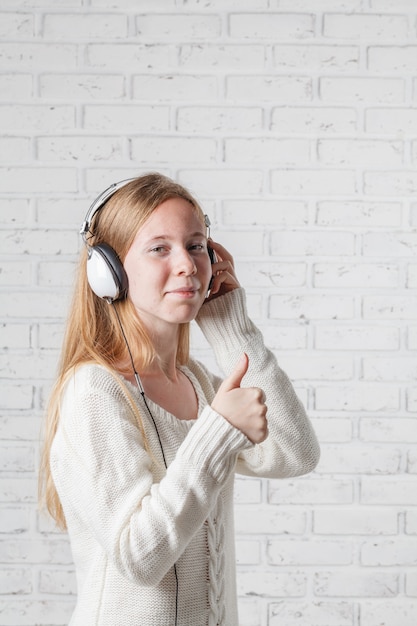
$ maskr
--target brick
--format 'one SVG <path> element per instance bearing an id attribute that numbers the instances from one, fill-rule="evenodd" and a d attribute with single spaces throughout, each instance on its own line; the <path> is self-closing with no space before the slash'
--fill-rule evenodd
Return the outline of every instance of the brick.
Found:
<path id="1" fill-rule="evenodd" d="M 261 560 L 260 551 L 260 541 L 251 541 L 239 539 L 236 542 L 236 563 L 239 565 L 255 565 L 259 564 Z"/>
<path id="2" fill-rule="evenodd" d="M 127 16 L 119 13 L 103 13 L 105 14 L 83 12 L 83 15 L 68 13 L 48 14 L 44 15 L 43 24 L 43 35 L 46 39 L 63 41 L 68 40 L 85 40 L 88 42 L 95 39 L 123 39 L 128 35 L 127 26 Z"/>
<path id="3" fill-rule="evenodd" d="M 417 412 L 417 390 L 414 388 L 407 390 L 407 410 L 410 412 Z"/>
<path id="4" fill-rule="evenodd" d="M 274 349 L 283 350 L 304 350 L 307 346 L 307 335 L 306 328 L 302 326 L 286 326 L 281 323 L 275 326 L 271 324 L 263 328 L 263 335 L 267 346 Z"/>
<path id="5" fill-rule="evenodd" d="M 103 131 L 107 131 L 110 126 L 113 133 L 118 132 L 122 133 L 126 132 L 130 134 L 134 128 L 135 133 L 145 132 L 162 131 L 168 130 L 169 126 L 169 111 L 168 107 L 160 106 L 154 106 L 126 105 L 122 106 L 112 105 L 97 105 L 87 104 L 84 108 L 84 128 L 88 130 Z"/>
<path id="6" fill-rule="evenodd" d="M 345 105 L 349 103 L 369 103 L 392 104 L 404 102 L 405 93 L 405 85 L 403 79 L 397 78 L 379 78 L 361 77 L 324 77 L 319 80 L 320 95 L 323 102 L 340 102 Z"/>
<path id="7" fill-rule="evenodd" d="M 69 300 L 64 297 L 62 293 L 55 293 L 48 291 L 47 300 L 48 306 L 46 310 L 45 305 L 46 299 L 45 294 L 38 290 L 35 292 L 11 292 L 6 299 L 0 299 L 0 315 L 3 317 L 13 317 L 15 322 L 18 319 L 27 319 L 31 322 L 36 318 L 66 318 L 69 304 Z M 29 298 L 30 304 L 30 312 L 27 307 Z"/>
<path id="8" fill-rule="evenodd" d="M 383 107 L 379 108 L 369 108 L 365 113 L 365 127 L 367 132 L 388 135 L 399 135 L 417 132 L 417 110 L 412 108 L 406 107 L 400 108 L 396 107 L 386 108 Z"/>
<path id="9" fill-rule="evenodd" d="M 0 140 L 0 163 L 10 163 L 17 162 L 15 163 L 29 162 L 31 159 L 31 143 L 29 138 L 19 137 L 2 137 Z"/>
<path id="10" fill-rule="evenodd" d="M 363 296 L 363 318 L 377 320 L 397 320 L 410 319 L 414 321 L 417 304 L 417 297 L 411 296 L 403 296 L 399 295 L 383 296 L 376 295 L 374 296 Z"/>
<path id="11" fill-rule="evenodd" d="M 310 142 L 303 139 L 290 139 L 266 138 L 248 138 L 243 139 L 237 138 L 225 139 L 224 144 L 224 154 L 225 162 L 240 163 L 267 163 L 274 162 L 277 166 L 281 164 L 284 165 L 307 164 L 310 160 Z"/>
<path id="12" fill-rule="evenodd" d="M 382 623 L 385 626 L 411 626 L 415 626 L 415 619 L 417 612 L 417 602 L 412 600 L 407 600 L 403 598 L 398 598 L 395 600 L 388 600 L 384 602 L 363 602 L 361 606 L 361 615 L 363 622 L 367 626 L 380 626 Z"/>
<path id="13" fill-rule="evenodd" d="M 0 344 L 2 348 L 14 349 L 31 348 L 31 328 L 29 324 L 21 324 L 5 323 L 0 325 Z"/>
<path id="14" fill-rule="evenodd" d="M 34 450 L 33 446 L 12 445 L 12 444 L 5 442 L 0 447 L 1 454 L 0 457 L 0 471 L 15 472 L 30 472 L 34 471 Z"/>
<path id="15" fill-rule="evenodd" d="M 15 226 L 23 226 L 29 224 L 31 217 L 31 208 L 28 200 L 23 198 L 2 198 L 0 206 L 0 225 L 17 227 Z"/>
<path id="16" fill-rule="evenodd" d="M 70 570 L 54 569 L 50 570 L 43 569 L 39 574 L 39 590 L 41 593 L 52 594 L 63 594 L 73 596 L 77 594 L 77 587 L 75 574 L 75 570 Z"/>
<path id="17" fill-rule="evenodd" d="M 123 76 L 112 75 L 86 74 L 67 74 L 63 75 L 55 74 L 45 74 L 39 77 L 39 89 L 41 97 L 47 99 L 51 98 L 68 101 L 83 100 L 83 101 L 106 100 L 119 100 L 125 96 L 125 80 Z"/>
<path id="18" fill-rule="evenodd" d="M 364 288 L 389 287 L 393 288 L 398 287 L 399 281 L 399 267 L 394 265 L 370 264 L 348 264 L 338 265 L 327 263 L 316 263 L 313 269 L 313 282 L 315 287 L 334 287 L 339 289 L 346 288 Z"/>
<path id="19" fill-rule="evenodd" d="M 16 383 L 4 380 L 0 384 L 0 409 L 28 409 L 33 407 L 34 389 L 31 383 Z"/>
<path id="20" fill-rule="evenodd" d="M 352 439 L 352 423 L 350 419 L 346 418 L 340 418 L 332 417 L 328 419 L 319 417 L 320 418 L 314 418 L 314 413 L 309 409 L 309 415 L 313 425 L 315 432 L 320 444 L 326 443 L 349 443 Z"/>
<path id="21" fill-rule="evenodd" d="M 366 194 L 373 195 L 408 196 L 413 195 L 417 189 L 417 174 L 413 171 L 402 171 L 392 172 L 368 172 L 364 174 L 364 190 Z"/>
<path id="22" fill-rule="evenodd" d="M 29 131 L 52 132 L 58 130 L 70 130 L 75 128 L 75 110 L 72 106 L 64 105 L 45 105 L 41 104 L 37 105 L 18 104 L 12 105 L 5 104 L 0 106 L 0 127 L 8 133 L 15 130 L 19 132 Z"/>
<path id="23" fill-rule="evenodd" d="M 384 573 L 374 573 L 363 572 L 358 568 L 354 569 L 350 572 L 323 572 L 316 574 L 314 582 L 314 592 L 316 596 L 323 597 L 369 597 L 382 598 L 386 597 L 390 598 L 398 595 L 399 585 L 399 578 L 398 574 Z"/>
<path id="24" fill-rule="evenodd" d="M 43 43 L 35 42 L 31 43 L 21 42 L 17 43 L 11 42 L 3 42 L 0 46 L 0 69 L 4 69 L 10 72 L 13 68 L 19 72 L 30 71 L 38 71 L 40 67 L 44 70 L 76 70 L 78 53 L 76 45 L 68 43 Z"/>
<path id="25" fill-rule="evenodd" d="M 2 40 L 9 39 L 31 39 L 34 35 L 34 15 L 30 13 L 9 13 L 3 12 L 0 28 L 0 36 Z"/>
<path id="26" fill-rule="evenodd" d="M 340 226 L 359 227 L 400 226 L 402 222 L 402 203 L 388 202 L 344 201 L 336 202 L 326 201 L 318 203 L 317 208 L 316 221 L 318 225 L 339 227 Z"/>
<path id="27" fill-rule="evenodd" d="M 206 133 L 241 132 L 256 132 L 262 130 L 263 118 L 262 107 L 245 107 L 237 106 L 229 107 L 212 105 L 214 106 L 179 106 L 178 109 L 176 122 L 178 131 L 184 132 L 200 133 L 203 126 Z"/>
<path id="28" fill-rule="evenodd" d="M 56 601 L 48 599 L 36 600 L 27 600 L 10 599 L 6 600 L 0 600 L 0 612 L 3 626 L 14 626 L 16 623 L 16 616 L 19 616 L 19 626 L 33 626 L 33 624 L 48 624 L 48 626 L 62 626 L 67 623 L 70 618 L 74 608 L 74 602 L 70 602 L 63 600 Z"/>
<path id="29" fill-rule="evenodd" d="M 30 100 L 33 94 L 33 78 L 31 74 L 5 74 L 0 75 L 0 101 L 4 100 L 16 102 Z"/>
<path id="30" fill-rule="evenodd" d="M 294 356 L 288 355 L 282 355 L 280 360 L 283 367 L 292 380 L 323 380 L 327 381 L 334 380 L 350 380 L 353 376 L 353 363 L 352 359 L 349 355 L 340 357 L 330 356 L 314 356 L 306 359 L 304 355 L 298 355 Z"/>
<path id="31" fill-rule="evenodd" d="M 364 167 L 369 166 L 375 167 L 384 166 L 401 167 L 404 161 L 404 145 L 402 141 L 363 140 L 355 138 L 350 140 L 346 139 L 319 139 L 317 147 L 319 161 L 326 165 L 336 165 Z"/>
<path id="32" fill-rule="evenodd" d="M 287 541 L 275 540 L 269 540 L 267 550 L 267 560 L 270 565 L 285 566 L 308 566 L 312 565 L 316 566 L 327 565 L 346 565 L 351 564 L 353 559 L 352 544 L 346 541 L 314 540 L 285 540 Z"/>
<path id="33" fill-rule="evenodd" d="M 67 227 L 78 233 L 80 227 L 90 205 L 94 198 L 93 196 L 83 197 L 80 192 L 75 196 L 62 198 L 56 197 L 53 199 L 41 197 L 37 199 L 37 208 L 36 213 L 37 223 L 43 227 L 54 227 L 58 226 L 63 228 Z"/>
<path id="34" fill-rule="evenodd" d="M 303 263 L 289 263 L 259 262 L 255 264 L 253 262 L 239 263 L 239 278 L 246 287 L 270 287 L 271 285 L 284 287 L 287 286 L 303 286 L 306 282 L 306 265 Z"/>
<path id="35" fill-rule="evenodd" d="M 326 296 L 325 303 L 321 295 L 310 295 L 302 296 L 287 294 L 289 295 L 277 295 L 270 295 L 269 317 L 272 319 L 290 319 L 294 320 L 299 319 L 349 319 L 353 317 L 353 298 L 349 297 Z"/>
<path id="36" fill-rule="evenodd" d="M 402 477 L 384 477 L 380 479 L 375 477 L 362 477 L 361 482 L 361 504 L 374 505 L 378 504 L 386 506 L 396 505 L 403 506 L 415 506 L 417 503 L 417 479 L 410 477 L 400 476 Z"/>
<path id="37" fill-rule="evenodd" d="M 417 233 L 402 232 L 388 233 L 383 233 L 376 232 L 363 234 L 363 253 L 365 256 L 406 257 L 417 256 Z"/>
<path id="38" fill-rule="evenodd" d="M 21 413 L 12 417 L 2 416 L 0 414 L 0 437 L 5 440 L 12 440 L 20 442 L 25 441 L 38 441 L 41 425 L 39 417 L 32 415 L 28 416 L 22 412 Z"/>
<path id="39" fill-rule="evenodd" d="M 367 325 L 359 326 L 343 325 L 339 324 L 334 326 L 317 326 L 315 330 L 315 348 L 323 350 L 367 350 L 398 350 L 400 346 L 399 328 L 388 326 L 373 326 Z"/>
<path id="40" fill-rule="evenodd" d="M 269 605 L 269 619 L 268 626 L 280 626 L 283 624 L 297 624 L 297 626 L 338 626 L 353 626 L 354 612 L 352 603 L 338 601 L 330 602 L 304 602 L 286 601 L 274 602 Z"/>
<path id="41" fill-rule="evenodd" d="M 30 594 L 33 590 L 31 569 L 12 569 L 8 568 L 4 569 L 0 569 L 0 595 L 12 594 L 17 595 Z"/>
<path id="42" fill-rule="evenodd" d="M 201 168 L 198 170 L 180 170 L 178 176 L 179 182 L 191 190 L 198 190 L 199 196 L 205 195 L 208 197 L 213 194 L 213 189 L 217 195 L 235 195 L 238 188 L 240 194 L 258 194 L 262 191 L 263 178 L 262 173 L 257 170 L 238 170 L 234 169 L 228 170 L 223 168 L 216 170 L 208 170 Z"/>
<path id="43" fill-rule="evenodd" d="M 216 38 L 220 35 L 222 29 L 220 16 L 211 14 L 171 14 L 165 13 L 161 15 L 148 13 L 136 16 L 136 34 L 141 40 L 148 39 L 154 41 L 156 32 L 158 37 L 163 39 L 184 41 L 196 39 L 205 41 Z"/>
<path id="44" fill-rule="evenodd" d="M 224 200 L 222 213 L 223 219 L 223 223 L 227 225 L 259 226 L 261 227 L 265 224 L 272 226 L 276 225 L 284 227 L 291 226 L 302 226 L 308 223 L 308 212 L 306 203 L 302 202 L 257 199 L 255 200 L 231 200 Z"/>
<path id="45" fill-rule="evenodd" d="M 415 566 L 417 563 L 417 550 L 414 538 L 410 539 L 400 539 L 396 538 L 395 540 L 387 539 L 370 542 L 366 542 L 362 545 L 361 556 L 361 563 L 366 566 L 380 567 L 395 566 Z"/>
<path id="46" fill-rule="evenodd" d="M 54 262 L 43 262 L 39 263 L 38 280 L 38 284 L 42 287 L 72 287 L 74 283 L 74 280 L 76 264 L 74 263 L 61 261 L 58 265 L 55 260 Z M 43 343 L 41 347 L 46 347 Z"/>
<path id="47" fill-rule="evenodd" d="M 261 481 L 260 479 L 238 476 L 235 481 L 234 500 L 237 505 L 259 503 L 261 500 Z"/>
<path id="48" fill-rule="evenodd" d="M 179 59 L 179 66 L 187 70 L 191 69 L 196 70 L 205 71 L 211 69 L 222 68 L 223 71 L 228 70 L 240 70 L 243 64 L 247 71 L 257 70 L 262 71 L 265 65 L 265 54 L 264 47 L 259 45 L 222 45 L 205 43 L 204 45 L 198 44 L 181 45 Z"/>
<path id="49" fill-rule="evenodd" d="M 61 231 L 57 237 L 57 231 L 37 229 L 29 230 L 9 230 L 1 232 L 1 242 L 3 254 L 18 255 L 46 254 L 50 255 L 74 253 L 77 249 L 78 237 L 78 233 Z"/>
<path id="50" fill-rule="evenodd" d="M 400 443 L 404 442 L 413 443 L 417 443 L 417 424 L 415 419 L 398 417 L 391 418 L 362 417 L 360 423 L 360 438 L 364 441 L 368 441 L 390 443 L 396 442 Z"/>
<path id="51" fill-rule="evenodd" d="M 271 188 L 273 193 L 284 195 L 317 195 L 321 196 L 334 195 L 354 194 L 356 190 L 356 182 L 354 172 L 347 170 L 307 170 L 302 168 L 290 170 L 279 169 L 271 171 Z"/>
<path id="52" fill-rule="evenodd" d="M 398 513 L 394 510 L 387 510 L 383 508 L 376 509 L 369 507 L 358 507 L 346 509 L 341 507 L 340 509 L 335 508 L 329 509 L 318 508 L 314 513 L 313 530 L 315 534 L 322 535 L 377 535 L 396 535 L 398 532 Z M 347 594 L 350 595 L 358 595 L 358 592 Z M 341 593 L 335 593 L 331 595 L 345 595 Z M 360 575 L 359 571 L 355 575 Z"/>
<path id="53" fill-rule="evenodd" d="M 389 358 L 380 356 L 378 357 L 365 357 L 363 360 L 363 377 L 365 380 L 378 381 L 411 381 L 416 379 L 417 373 L 417 359 L 414 357 L 393 357 Z"/>
<path id="54" fill-rule="evenodd" d="M 0 502 L 15 503 L 28 503 L 37 504 L 37 480 L 35 476 L 32 478 L 28 478 L 18 474 L 13 478 L 10 477 L 6 478 L 0 478 Z"/>
<path id="55" fill-rule="evenodd" d="M 173 102 L 181 102 L 189 100 L 216 101 L 218 94 L 218 81 L 215 76 L 207 75 L 176 75 L 172 74 L 156 75 L 143 74 L 134 76 L 132 88 L 133 92 L 133 99 L 144 101 Z"/>
<path id="56" fill-rule="evenodd" d="M 329 135 L 349 133 L 355 131 L 357 124 L 357 114 L 354 108 L 338 107 L 315 106 L 307 107 L 287 106 L 273 107 L 271 118 L 271 130 L 277 132 L 284 132 L 286 135 L 291 134 L 303 134 L 316 137 L 319 132 L 322 135 Z"/>
<path id="57" fill-rule="evenodd" d="M 417 46 L 386 46 L 370 46 L 368 49 L 368 67 L 371 72 L 378 72 L 385 73 L 390 72 L 394 74 L 397 73 L 404 75 L 410 72 L 413 76 L 417 70 Z"/>
<path id="58" fill-rule="evenodd" d="M 402 459 L 402 453 L 400 449 L 396 449 L 374 446 L 369 444 L 359 445 L 355 445 L 351 444 L 350 446 L 342 445 L 325 445 L 321 446 L 321 453 L 320 462 L 315 472 L 326 474 L 330 474 L 334 473 L 341 474 L 394 474 L 399 473 Z"/>
<path id="59" fill-rule="evenodd" d="M 367 14 L 362 13 L 354 15 L 342 14 L 328 14 L 324 16 L 323 35 L 326 37 L 336 38 L 341 40 L 350 39 L 359 40 L 363 38 L 373 41 L 402 41 L 408 38 L 408 21 L 406 16 L 394 15 L 383 15 Z"/>
<path id="60" fill-rule="evenodd" d="M 355 250 L 355 238 L 352 233 L 344 232 L 330 232 L 314 230 L 305 231 L 307 230 L 289 231 L 284 231 L 272 232 L 271 237 L 271 252 L 273 255 L 294 256 L 314 256 L 353 255 Z"/>
<path id="61" fill-rule="evenodd" d="M 15 285 L 26 286 L 31 284 L 31 264 L 28 262 L 10 261 L 12 262 L 3 261 L 5 262 L 0 261 L 0 286 Z"/>
<path id="62" fill-rule="evenodd" d="M 298 479 L 294 481 L 290 480 L 272 481 L 269 482 L 268 500 L 271 504 L 311 505 L 324 504 L 351 504 L 353 500 L 353 488 L 352 481 L 348 479 L 327 479 L 323 477 L 318 478 Z"/>
<path id="63" fill-rule="evenodd" d="M 312 97 L 312 82 L 310 78 L 299 76 L 278 76 L 274 75 L 266 76 L 255 76 L 232 76 L 226 77 L 226 95 L 228 99 L 251 102 L 255 101 L 291 104 L 298 103 L 307 103 L 311 101 Z"/>
<path id="64" fill-rule="evenodd" d="M 237 590 L 239 596 L 272 597 L 272 598 L 281 597 L 301 597 L 305 595 L 307 584 L 307 577 L 302 574 L 295 574 L 284 572 L 280 573 L 261 570 L 260 572 L 253 570 L 249 572 L 239 572 Z"/>
<path id="65" fill-rule="evenodd" d="M 113 71 L 120 74 L 120 68 L 129 67 L 129 71 L 137 71 L 149 69 L 157 69 L 164 68 L 165 72 L 168 68 L 175 68 L 177 65 L 177 52 L 175 46 L 152 44 L 142 45 L 138 43 L 126 43 L 118 42 L 116 46 L 114 43 L 92 43 L 86 46 L 86 66 L 92 68 L 104 68 L 108 71 Z"/>
<path id="66" fill-rule="evenodd" d="M 315 20 L 313 15 L 309 14 L 289 14 L 273 13 L 270 11 L 266 13 L 231 14 L 229 20 L 229 33 L 232 38 L 266 39 L 278 40 L 283 39 L 299 39 L 313 36 L 314 32 Z"/>
<path id="67" fill-rule="evenodd" d="M 28 532 L 30 524 L 30 512 L 28 508 L 8 508 L 2 507 L 2 513 L 0 519 L 0 534 L 4 533 L 11 534 L 19 534 Z"/>
<path id="68" fill-rule="evenodd" d="M 316 410 L 350 411 L 354 412 L 359 411 L 391 411 L 399 408 L 399 394 L 396 388 L 385 385 L 381 385 L 366 383 L 352 383 L 348 386 L 335 385 L 331 386 L 320 385 L 316 387 Z"/>
<path id="69" fill-rule="evenodd" d="M 306 513 L 302 511 L 285 511 L 280 508 L 268 506 L 262 507 L 258 505 L 250 507 L 238 506 L 235 524 L 235 528 L 238 535 L 255 534 L 265 534 L 272 535 L 291 534 L 300 535 L 304 533 L 306 529 Z"/>
<path id="70" fill-rule="evenodd" d="M 280 70 L 293 69 L 297 71 L 302 67 L 304 71 L 308 70 L 323 73 L 327 70 L 334 72 L 356 72 L 359 66 L 359 48 L 356 46 L 330 45 L 276 45 L 273 49 L 273 62 L 275 67 Z"/>
<path id="71" fill-rule="evenodd" d="M 170 163 L 174 161 L 185 163 L 195 163 L 197 160 L 202 163 L 212 163 L 216 162 L 217 152 L 217 144 L 216 140 L 210 138 L 176 137 L 136 138 L 132 138 L 131 143 L 131 157 L 133 161 L 148 163 L 153 161 L 157 163 Z"/>
<path id="72" fill-rule="evenodd" d="M 10 539 L 0 540 L 0 554 L 2 563 L 11 564 L 36 564 L 40 563 L 65 565 L 72 564 L 72 557 L 68 539 L 51 538 L 49 537 L 44 539 L 19 539 L 14 538 Z"/>
<path id="73" fill-rule="evenodd" d="M 9 192 L 39 192 L 48 193 L 57 191 L 60 192 L 74 192 L 77 188 L 77 180 L 75 168 L 57 168 L 35 167 L 16 167 L 0 168 L 0 193 Z"/>
<path id="74" fill-rule="evenodd" d="M 96 137 L 74 136 L 72 137 L 39 137 L 37 140 L 37 146 L 38 158 L 42 161 L 58 162 L 75 161 L 87 162 L 96 161 L 120 161 L 124 158 L 123 149 L 123 143 L 120 138 L 112 137 Z"/>

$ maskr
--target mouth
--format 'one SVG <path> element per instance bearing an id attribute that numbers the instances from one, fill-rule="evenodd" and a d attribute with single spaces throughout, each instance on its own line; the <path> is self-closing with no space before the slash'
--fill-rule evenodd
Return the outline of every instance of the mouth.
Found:
<path id="1" fill-rule="evenodd" d="M 170 295 L 176 296 L 180 298 L 191 298 L 195 296 L 195 294 L 199 294 L 199 289 L 195 287 L 191 286 L 185 286 L 173 290 L 169 290 L 167 293 Z"/>

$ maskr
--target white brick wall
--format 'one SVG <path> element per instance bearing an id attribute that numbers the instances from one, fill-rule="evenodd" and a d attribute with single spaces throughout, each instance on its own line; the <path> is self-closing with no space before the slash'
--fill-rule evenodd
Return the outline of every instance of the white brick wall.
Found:
<path id="1" fill-rule="evenodd" d="M 294 382 L 314 421 L 322 445 L 322 459 L 314 475 L 286 481 L 236 480 L 238 588 L 243 626 L 417 626 L 417 360 L 417 200 L 417 0 L 49 0 L 2 0 L 0 8 L 0 564 L 0 626 L 67 625 L 77 591 L 68 541 L 37 511 L 36 490 L 40 423 L 55 370 L 79 244 L 78 228 L 94 194 L 113 181 L 157 168 L 191 187 L 213 218 L 213 235 L 231 248 L 248 297 L 251 313 Z M 202 337 L 193 330 L 194 352 L 212 368 L 216 365 Z"/>

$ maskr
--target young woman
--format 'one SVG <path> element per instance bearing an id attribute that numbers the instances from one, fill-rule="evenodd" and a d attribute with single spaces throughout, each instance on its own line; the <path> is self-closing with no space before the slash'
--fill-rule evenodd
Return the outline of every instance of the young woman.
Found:
<path id="1" fill-rule="evenodd" d="M 195 199 L 183 187 L 161 174 L 148 174 L 107 189 L 91 207 L 82 230 L 86 245 L 83 251 L 63 349 L 58 379 L 50 401 L 41 469 L 41 484 L 49 511 L 60 527 L 68 529 L 77 576 L 78 598 L 70 626 L 237 626 L 233 516 L 233 482 L 235 473 L 273 478 L 296 476 L 313 470 L 320 454 L 313 430 L 289 380 L 264 344 L 262 336 L 247 315 L 244 290 L 239 286 L 231 255 L 222 245 L 207 239 L 207 219 Z M 225 377 L 223 381 L 189 356 L 189 322 L 195 319 L 211 345 Z"/>

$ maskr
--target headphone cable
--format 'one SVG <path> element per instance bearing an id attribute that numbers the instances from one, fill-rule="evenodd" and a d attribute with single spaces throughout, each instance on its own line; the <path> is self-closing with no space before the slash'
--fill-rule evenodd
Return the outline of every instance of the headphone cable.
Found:
<path id="1" fill-rule="evenodd" d="M 156 423 L 145 396 L 145 393 L 138 373 L 135 367 L 133 358 L 118 311 L 114 301 L 111 301 L 114 310 L 127 348 L 130 359 L 135 380 L 146 409 L 153 423 L 158 440 L 162 455 L 165 468 L 168 469 L 168 465 L 166 459 L 162 443 Z M 176 564 L 174 561 L 173 568 L 176 586 L 175 589 L 175 619 L 174 626 L 177 626 L 178 620 L 178 609 L 179 587 L 179 582 Z"/>

